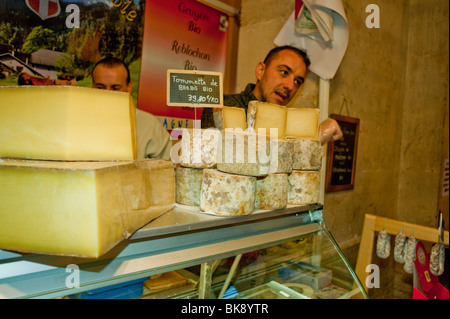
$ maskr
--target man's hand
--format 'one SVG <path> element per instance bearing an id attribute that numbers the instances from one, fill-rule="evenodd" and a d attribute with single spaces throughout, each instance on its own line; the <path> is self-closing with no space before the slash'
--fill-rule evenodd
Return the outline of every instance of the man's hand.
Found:
<path id="1" fill-rule="evenodd" d="M 322 145 L 326 144 L 330 141 L 335 141 L 339 139 L 343 136 L 343 134 L 336 120 L 329 118 L 320 124 L 319 131 L 319 138 Z"/>

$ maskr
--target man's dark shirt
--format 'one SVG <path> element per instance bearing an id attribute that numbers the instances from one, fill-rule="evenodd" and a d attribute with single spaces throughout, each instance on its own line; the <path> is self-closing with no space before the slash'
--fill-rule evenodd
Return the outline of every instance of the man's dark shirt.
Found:
<path id="1" fill-rule="evenodd" d="M 249 102 L 253 100 L 257 100 L 253 93 L 254 87 L 255 89 L 255 84 L 248 83 L 244 91 L 238 94 L 228 94 L 224 95 L 223 100 L 223 106 L 230 106 L 244 108 L 247 114 L 247 110 Z M 201 124 L 201 128 L 210 128 L 215 126 L 213 115 L 213 108 L 204 108 L 202 115 Z"/>

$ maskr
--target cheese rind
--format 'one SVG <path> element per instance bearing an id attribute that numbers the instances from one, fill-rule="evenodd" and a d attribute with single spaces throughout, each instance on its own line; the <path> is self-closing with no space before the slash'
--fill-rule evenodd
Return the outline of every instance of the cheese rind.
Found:
<path id="1" fill-rule="evenodd" d="M 174 206 L 175 196 L 175 184 L 173 166 L 172 162 L 152 159 L 140 161 L 96 162 L 72 162 L 5 160 L 0 162 L 0 248 L 25 252 L 95 258 L 102 255 L 135 231 L 153 219 L 168 211 Z"/>
<path id="2" fill-rule="evenodd" d="M 288 179 L 289 183 L 288 200 L 288 204 L 295 205 L 303 205 L 314 204 L 319 202 L 321 173 L 320 171 L 301 171 L 293 170 Z"/>
<path id="3" fill-rule="evenodd" d="M 248 215 L 254 212 L 256 184 L 256 177 L 237 175 L 225 173 L 214 169 L 203 169 L 203 177 L 201 190 L 200 209 L 205 212 L 209 211 L 217 215 L 226 216 Z"/>
<path id="4" fill-rule="evenodd" d="M 217 169 L 227 173 L 254 176 L 263 176 L 269 173 L 271 157 L 270 148 L 270 138 L 264 135 L 260 135 L 243 131 L 238 129 L 234 130 L 228 129 L 223 132 L 222 131 L 221 158 L 217 163 Z"/>
<path id="5" fill-rule="evenodd" d="M 292 168 L 295 170 L 304 170 L 308 171 L 319 170 L 321 169 L 322 163 L 323 147 L 318 139 L 304 138 L 287 138 L 288 143 L 292 145 L 293 151 L 293 161 Z"/>
<path id="6" fill-rule="evenodd" d="M 293 166 L 293 161 L 294 149 L 293 144 L 286 140 L 278 139 L 271 139 L 271 148 L 270 146 L 271 154 L 271 160 L 269 173 L 275 174 L 278 173 L 283 173 L 288 174 L 292 172 Z"/>
<path id="7" fill-rule="evenodd" d="M 202 183 L 203 175 L 203 170 L 195 168 L 184 167 L 178 166 L 175 171 L 176 175 L 176 202 L 179 204 L 191 206 L 199 206 L 200 202 L 201 187 Z"/>
<path id="8" fill-rule="evenodd" d="M 135 106 L 130 95 L 126 93 L 71 86 L 25 86 L 21 87 L 0 87 L 0 157 L 53 160 L 132 160 L 137 158 Z"/>
<path id="9" fill-rule="evenodd" d="M 270 174 L 262 178 L 257 179 L 256 189 L 256 193 L 255 208 L 258 209 L 273 209 L 273 210 L 285 208 L 287 205 L 289 184 L 288 181 L 288 174 Z"/>
<path id="10" fill-rule="evenodd" d="M 319 109 L 315 108 L 287 108 L 287 116 L 285 132 L 285 137 L 297 137 L 316 138 L 318 137 L 319 119 L 320 113 Z"/>

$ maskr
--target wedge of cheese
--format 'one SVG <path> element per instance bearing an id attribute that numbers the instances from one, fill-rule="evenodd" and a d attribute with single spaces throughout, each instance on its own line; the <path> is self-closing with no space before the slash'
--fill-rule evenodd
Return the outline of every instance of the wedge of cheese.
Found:
<path id="1" fill-rule="evenodd" d="M 314 138 L 318 138 L 319 121 L 320 111 L 316 108 L 287 108 L 287 116 L 285 134 L 286 137 L 293 137 Z"/>
<path id="2" fill-rule="evenodd" d="M 245 109 L 236 107 L 223 107 L 222 110 L 224 128 L 234 129 L 239 128 L 243 130 L 247 130 L 247 123 Z"/>
<path id="3" fill-rule="evenodd" d="M 265 102 L 254 101 L 250 101 L 248 106 L 247 117 L 248 128 L 253 128 L 256 133 L 260 133 L 259 129 L 263 130 L 267 136 L 272 135 L 273 137 L 277 137 L 281 139 L 285 138 L 286 121 L 287 113 L 288 109 L 284 106 L 274 104 Z"/>
<path id="4" fill-rule="evenodd" d="M 32 159 L 71 160 L 132 160 L 137 158 L 135 118 L 135 107 L 131 96 L 127 93 L 70 86 L 24 86 L 22 87 L 0 87 L 0 157 L 10 157 Z"/>
<path id="5" fill-rule="evenodd" d="M 0 249 L 14 250 L 25 252 L 84 257 L 99 257 L 151 220 L 170 210 L 175 204 L 175 182 L 173 164 L 169 161 L 150 159 L 139 161 L 95 162 L 72 162 L 13 160 L 0 160 Z"/>

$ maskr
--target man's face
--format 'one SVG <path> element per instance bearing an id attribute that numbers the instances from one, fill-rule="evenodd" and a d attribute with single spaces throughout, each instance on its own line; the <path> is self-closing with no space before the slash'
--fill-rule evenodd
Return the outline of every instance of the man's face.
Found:
<path id="1" fill-rule="evenodd" d="M 122 66 L 106 67 L 102 65 L 98 65 L 94 70 L 92 76 L 93 80 L 92 87 L 94 88 L 106 90 L 118 91 L 131 93 L 132 86 L 131 83 L 127 83 L 127 73 L 126 69 Z"/>
<path id="2" fill-rule="evenodd" d="M 277 53 L 267 65 L 261 62 L 257 65 L 255 73 L 258 80 L 255 88 L 253 92 L 256 97 L 261 101 L 281 105 L 286 105 L 295 95 L 300 86 L 303 84 L 307 72 L 307 68 L 302 58 L 294 52 L 290 50 L 284 50 Z"/>

